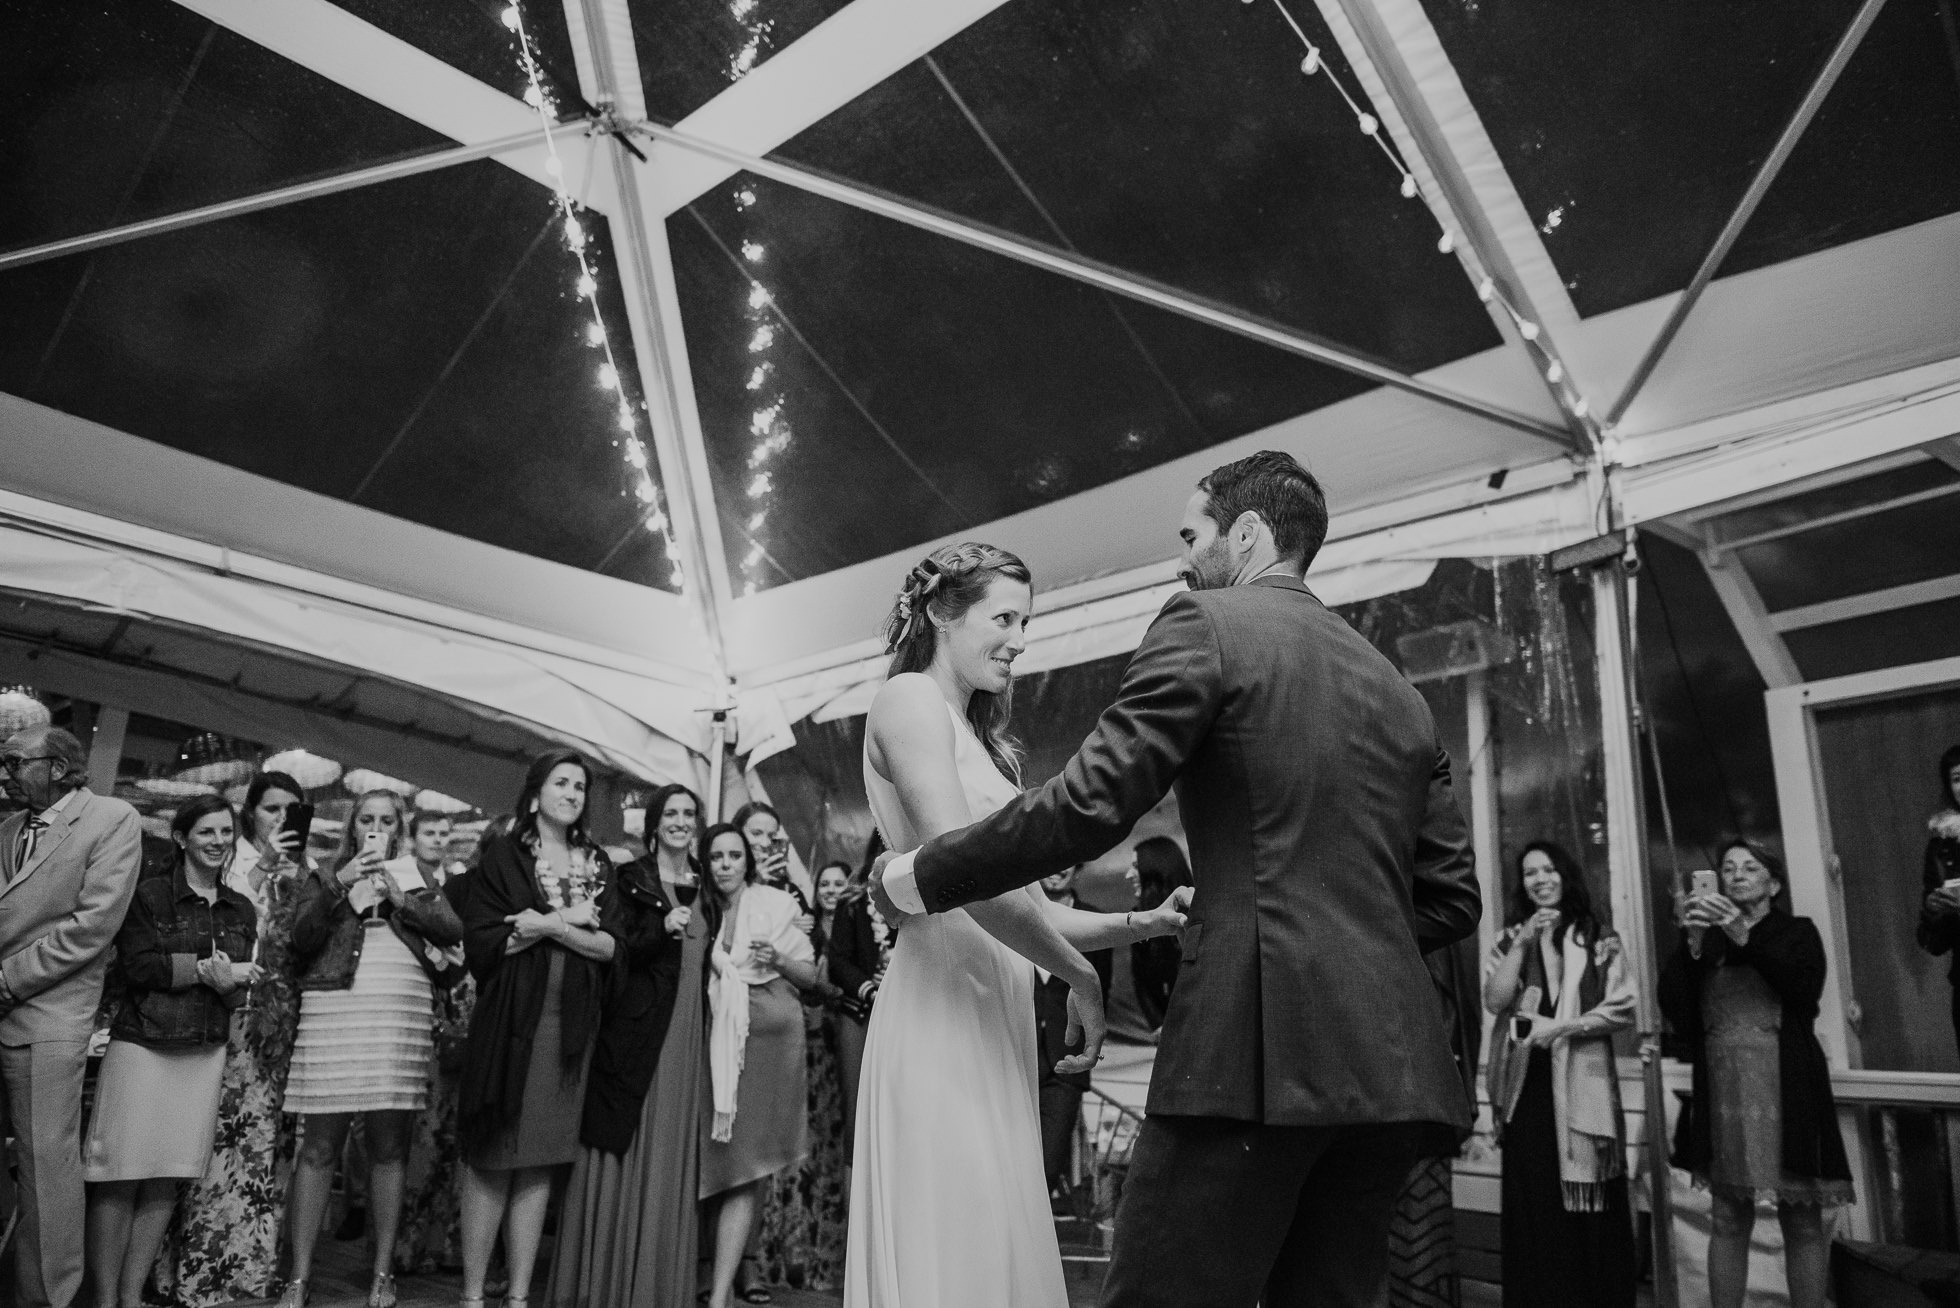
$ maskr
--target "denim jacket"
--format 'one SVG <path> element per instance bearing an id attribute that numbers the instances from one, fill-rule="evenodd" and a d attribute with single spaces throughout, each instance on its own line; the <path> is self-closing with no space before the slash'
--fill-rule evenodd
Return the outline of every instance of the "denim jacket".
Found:
<path id="1" fill-rule="evenodd" d="M 248 991 L 242 986 L 223 997 L 196 977 L 196 963 L 219 949 L 237 964 L 251 960 L 256 936 L 256 913 L 251 901 L 221 882 L 213 903 L 191 888 L 180 862 L 174 862 L 169 872 L 145 877 L 137 887 L 116 941 L 117 960 L 127 991 L 111 1028 L 111 1037 L 155 1048 L 187 1048 L 227 1043 L 231 1010 L 244 1003 Z"/>
<path id="2" fill-rule="evenodd" d="M 292 936 L 292 952 L 299 965 L 300 990 L 350 989 L 364 947 L 367 925 L 350 903 L 336 872 L 321 868 L 309 872 L 302 882 Z M 441 950 L 462 941 L 462 921 L 441 891 L 426 888 L 405 892 L 402 904 L 387 913 L 386 923 L 434 980 L 442 970 Z"/>

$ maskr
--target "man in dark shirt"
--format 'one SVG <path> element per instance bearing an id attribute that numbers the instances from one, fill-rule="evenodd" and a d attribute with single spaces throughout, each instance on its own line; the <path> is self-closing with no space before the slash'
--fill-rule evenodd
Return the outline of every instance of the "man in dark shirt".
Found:
<path id="1" fill-rule="evenodd" d="M 1044 1170 L 1052 1194 L 1068 1185 L 1068 1152 L 1085 1091 L 1090 1088 L 1091 1078 L 1088 1072 L 1058 1076 L 1054 1067 L 1066 1054 L 1079 1051 L 1080 1041 L 1072 1048 L 1066 1043 L 1068 984 L 1038 967 L 1035 1006 L 1040 1074 L 1039 1091 Z M 1064 906 L 1098 911 L 1079 900 L 1073 888 L 1078 868 L 1071 867 L 1041 879 L 1040 886 L 1049 899 Z M 1113 964 L 1112 950 L 1086 951 L 1085 956 L 1099 975 L 1104 1001 L 1108 1000 Z"/>

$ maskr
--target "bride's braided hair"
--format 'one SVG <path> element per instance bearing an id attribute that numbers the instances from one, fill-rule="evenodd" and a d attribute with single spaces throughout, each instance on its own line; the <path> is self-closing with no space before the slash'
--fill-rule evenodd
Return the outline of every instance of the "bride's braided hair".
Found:
<path id="1" fill-rule="evenodd" d="M 994 580 L 1005 577 L 1032 586 L 1031 572 L 1018 556 L 988 544 L 967 542 L 937 549 L 909 570 L 885 624 L 886 652 L 892 657 L 887 676 L 928 670 L 937 652 L 939 625 L 957 621 L 984 599 Z M 1008 732 L 1012 694 L 1012 682 L 1000 695 L 976 690 L 970 699 L 966 717 L 1002 775 L 1019 786 L 1022 754 Z"/>

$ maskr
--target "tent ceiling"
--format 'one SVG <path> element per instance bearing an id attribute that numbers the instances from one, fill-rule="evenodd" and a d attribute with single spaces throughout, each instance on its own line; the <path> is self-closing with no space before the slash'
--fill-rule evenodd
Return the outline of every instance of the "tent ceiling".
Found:
<path id="1" fill-rule="evenodd" d="M 1301 453 L 1328 481 L 1348 564 L 1364 561 L 1363 532 L 1439 511 L 1471 514 L 1422 538 L 1471 550 L 1478 514 L 1516 498 L 1510 543 L 1573 530 L 1568 510 L 1539 511 L 1597 425 L 1560 410 L 1553 391 L 1607 413 L 1725 225 L 1740 237 L 1613 435 L 1651 465 L 1728 442 L 1817 429 L 1831 403 L 1872 424 L 1944 385 L 1960 338 L 1960 59 L 1927 0 L 1825 0 L 1769 24 L 1744 4 L 1613 0 L 1581 21 L 1548 0 L 1289 0 L 1287 8 L 1463 240 L 1440 254 L 1435 221 L 1322 78 L 1302 79 L 1299 47 L 1272 6 L 1075 0 L 525 0 L 525 17 L 562 113 L 601 103 L 679 131 L 635 149 L 560 132 L 628 396 L 644 406 L 702 628 L 665 592 L 671 564 L 633 497 L 536 146 L 59 258 L 30 253 L 48 242 L 460 143 L 499 143 L 535 124 L 498 0 L 436 8 L 357 0 L 138 0 L 103 8 L 14 0 L 17 65 L 0 143 L 0 393 L 7 488 L 437 604 L 674 669 L 669 683 L 855 657 L 904 558 L 947 535 L 986 534 L 1022 549 L 1055 587 L 1109 575 L 1159 585 L 1174 505 L 1205 466 L 1264 443 Z M 961 224 L 1092 261 L 1164 292 L 1141 305 L 1128 287 L 971 248 Z M 1206 304 L 1324 349 L 1290 352 L 1200 320 Z M 1773 182 L 1762 167 L 1808 94 L 1822 106 Z M 1483 269 L 1536 318 L 1531 340 L 1475 288 Z M 1408 393 L 1431 385 L 1476 398 L 1498 421 Z M 895 204 L 941 214 L 939 226 L 893 222 Z M 1835 46 L 1849 58 L 1825 95 L 1818 74 Z M 1754 180 L 1768 190 L 1746 223 L 1736 207 Z M 821 195 L 782 164 L 833 178 Z"/>

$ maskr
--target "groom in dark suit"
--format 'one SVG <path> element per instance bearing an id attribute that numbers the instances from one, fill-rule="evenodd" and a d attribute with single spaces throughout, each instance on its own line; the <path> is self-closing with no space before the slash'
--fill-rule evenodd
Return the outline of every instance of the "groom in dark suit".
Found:
<path id="1" fill-rule="evenodd" d="M 1289 455 L 1265 451 L 1215 470 L 1200 482 L 1180 526 L 1189 592 L 1169 600 L 1129 664 L 1116 700 L 1060 775 L 985 819 L 886 866 L 878 889 L 902 912 L 947 912 L 1105 853 L 1175 784 L 1192 854 L 1196 894 L 1116 1235 L 1102 1302 L 1112 1308 L 1347 1308 L 1384 1303 L 1391 1210 L 1425 1122 L 1469 1126 L 1443 1014 L 1421 955 L 1473 933 L 1481 910 L 1467 834 L 1426 702 L 1378 652 L 1314 597 L 1302 577 L 1326 535 L 1327 511 L 1319 483 Z"/>

